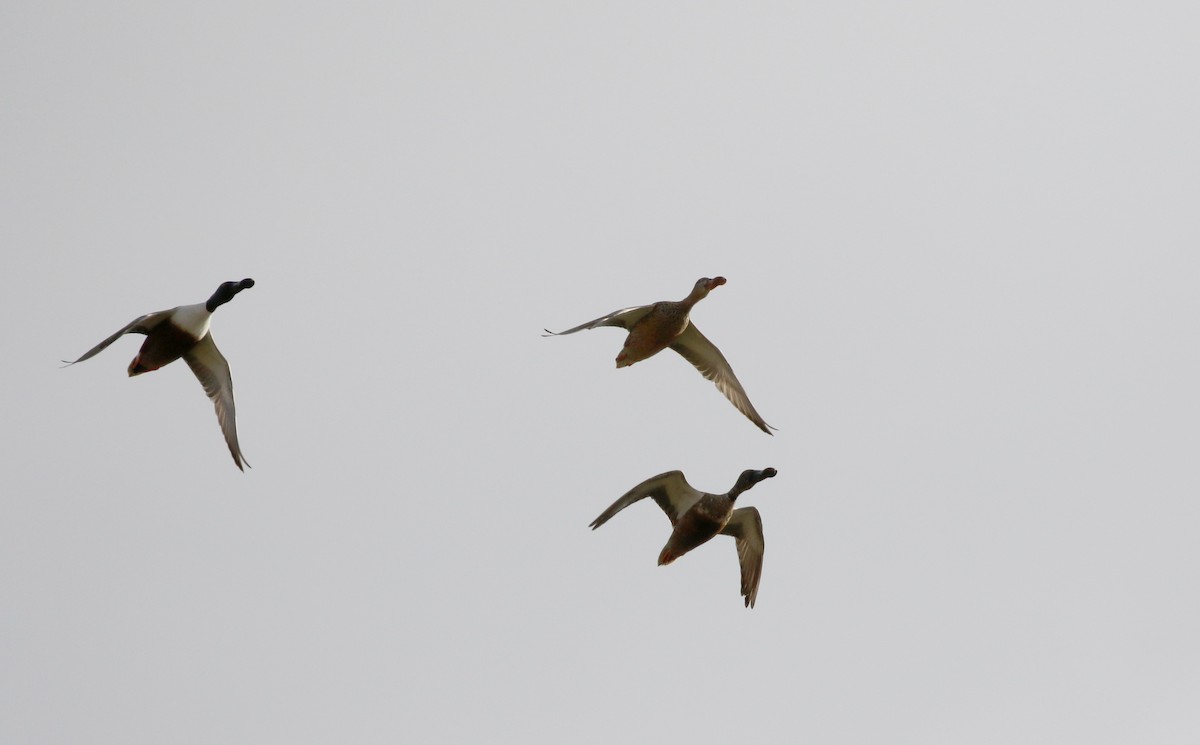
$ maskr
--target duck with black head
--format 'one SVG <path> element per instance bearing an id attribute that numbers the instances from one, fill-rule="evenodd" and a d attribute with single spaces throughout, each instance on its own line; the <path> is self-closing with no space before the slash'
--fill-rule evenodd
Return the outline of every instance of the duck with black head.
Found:
<path id="1" fill-rule="evenodd" d="M 239 469 L 249 465 L 241 453 L 236 430 L 234 397 L 229 365 L 215 344 L 210 332 L 211 316 L 216 309 L 232 300 L 239 293 L 254 286 L 255 280 L 249 279 L 223 282 L 206 302 L 181 306 L 140 316 L 95 346 L 75 361 L 65 362 L 68 366 L 92 358 L 125 334 L 144 334 L 146 339 L 126 371 L 130 377 L 156 370 L 182 357 L 199 380 L 209 398 L 213 401 L 221 429 L 234 461 Z"/>
<path id="2" fill-rule="evenodd" d="M 591 523 L 590 527 L 595 530 L 628 506 L 647 497 L 653 498 L 670 520 L 673 530 L 658 559 L 659 566 L 669 564 L 719 534 L 735 537 L 741 573 L 741 593 L 744 597 L 746 607 L 754 608 L 762 570 L 764 543 L 761 516 L 755 507 L 735 508 L 735 503 L 740 495 L 761 481 L 778 475 L 775 467 L 761 470 L 745 470 L 739 476 L 733 487 L 724 494 L 704 493 L 692 487 L 679 470 L 662 473 L 638 484 L 617 500 Z"/>

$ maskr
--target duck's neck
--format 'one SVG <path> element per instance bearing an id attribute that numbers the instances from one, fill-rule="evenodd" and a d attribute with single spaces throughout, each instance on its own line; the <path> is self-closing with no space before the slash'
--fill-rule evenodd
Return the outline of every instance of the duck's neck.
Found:
<path id="1" fill-rule="evenodd" d="M 754 472 L 745 472 L 737 481 L 733 487 L 727 494 L 731 502 L 736 500 L 739 495 L 753 487 L 759 480 Z"/>
<path id="2" fill-rule="evenodd" d="M 217 308 L 231 300 L 236 293 L 229 292 L 225 287 L 221 287 L 206 301 L 205 306 L 206 310 L 210 313 L 214 312 Z"/>
<path id="3" fill-rule="evenodd" d="M 690 311 L 698 301 L 705 298 L 708 293 L 701 288 L 697 287 L 685 298 L 679 303 L 686 311 Z"/>

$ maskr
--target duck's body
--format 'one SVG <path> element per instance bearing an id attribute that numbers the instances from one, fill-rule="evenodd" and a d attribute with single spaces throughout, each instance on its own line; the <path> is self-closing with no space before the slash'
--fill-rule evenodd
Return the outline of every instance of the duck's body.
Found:
<path id="1" fill-rule="evenodd" d="M 693 306 L 713 289 L 725 283 L 725 278 L 719 277 L 711 280 L 705 279 L 698 281 L 689 296 L 681 301 L 661 301 L 650 305 L 640 319 L 630 324 L 629 333 L 615 361 L 618 368 L 629 366 L 648 358 L 669 347 L 687 328 L 690 323 L 690 312 Z"/>
<path id="2" fill-rule="evenodd" d="M 736 538 L 741 572 L 741 591 L 747 607 L 754 607 L 761 573 L 764 548 L 761 518 L 755 507 L 734 508 L 739 495 L 764 479 L 773 477 L 778 473 L 773 467 L 761 471 L 747 470 L 742 473 L 731 490 L 723 495 L 700 492 L 688 484 L 682 472 L 677 470 L 660 474 L 637 485 L 615 502 L 590 524 L 592 529 L 598 528 L 627 506 L 647 497 L 653 498 L 672 523 L 672 533 L 659 555 L 658 565 L 668 564 L 721 533 Z"/>
<path id="3" fill-rule="evenodd" d="M 158 314 L 151 314 L 140 326 L 148 329 L 147 337 L 138 353 L 129 365 L 128 374 L 132 376 L 156 370 L 182 357 L 200 341 L 208 335 L 211 317 L 204 304 L 178 307 Z"/>
<path id="4" fill-rule="evenodd" d="M 691 309 L 712 290 L 726 283 L 725 277 L 698 279 L 689 295 L 681 301 L 662 301 L 649 305 L 626 308 L 562 332 L 547 331 L 547 335 L 564 335 L 603 326 L 622 327 L 629 332 L 620 353 L 616 357 L 616 368 L 627 367 L 650 357 L 667 348 L 673 349 L 696 367 L 706 379 L 711 380 L 733 405 L 763 431 L 769 434 L 771 429 L 754 408 L 728 362 L 718 348 L 699 332 L 690 319 Z"/>
<path id="5" fill-rule="evenodd" d="M 674 523 L 672 533 L 657 559 L 659 565 L 666 565 L 719 534 L 732 517 L 734 501 L 724 494 L 720 495 L 706 493 Z"/>
<path id="6" fill-rule="evenodd" d="M 147 337 L 126 371 L 130 377 L 156 370 L 180 358 L 186 361 L 214 404 L 220 425 L 232 456 L 239 469 L 248 464 L 241 453 L 237 437 L 232 383 L 228 363 L 215 345 L 210 332 L 211 317 L 213 312 L 243 290 L 254 286 L 253 279 L 245 279 L 240 282 L 224 282 L 206 303 L 181 306 L 140 316 L 68 365 L 87 360 L 102 351 L 123 335 L 131 333 L 143 334 Z"/>

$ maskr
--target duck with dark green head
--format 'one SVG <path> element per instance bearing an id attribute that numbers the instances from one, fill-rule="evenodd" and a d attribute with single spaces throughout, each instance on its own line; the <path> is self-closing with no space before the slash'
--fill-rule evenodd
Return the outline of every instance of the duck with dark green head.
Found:
<path id="1" fill-rule="evenodd" d="M 755 507 L 735 508 L 735 503 L 740 495 L 761 481 L 778 475 L 775 468 L 743 471 L 732 488 L 722 495 L 702 492 L 689 485 L 681 471 L 676 470 L 657 475 L 637 485 L 615 502 L 590 524 L 593 529 L 598 528 L 626 507 L 647 497 L 653 498 L 671 522 L 673 530 L 658 559 L 659 566 L 668 564 L 721 533 L 735 538 L 741 571 L 741 591 L 747 607 L 754 607 L 761 575 L 764 547 L 761 516 Z"/>
<path id="2" fill-rule="evenodd" d="M 216 309 L 233 299 L 240 292 L 254 286 L 254 280 L 250 278 L 222 283 L 206 302 L 178 307 L 145 315 L 135 319 L 68 365 L 87 360 L 102 351 L 123 335 L 133 333 L 146 335 L 146 339 L 127 369 L 130 377 L 156 370 L 180 358 L 185 360 L 214 404 L 219 423 L 234 461 L 239 469 L 248 464 L 241 452 L 236 430 L 234 397 L 229 365 L 213 341 L 210 331 L 211 316 Z"/>

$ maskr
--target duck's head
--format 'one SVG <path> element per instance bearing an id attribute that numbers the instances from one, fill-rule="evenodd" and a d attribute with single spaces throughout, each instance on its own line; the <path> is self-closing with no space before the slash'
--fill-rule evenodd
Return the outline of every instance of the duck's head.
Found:
<path id="1" fill-rule="evenodd" d="M 692 293 L 693 297 L 701 298 L 705 297 L 710 292 L 714 289 L 726 283 L 726 278 L 718 276 L 714 278 L 703 277 L 698 280 L 695 284 Z"/>
<path id="2" fill-rule="evenodd" d="M 228 302 L 237 294 L 243 290 L 253 287 L 255 283 L 253 279 L 247 278 L 240 281 L 228 281 L 221 284 L 206 303 L 206 309 L 211 313 L 218 307 Z"/>
<path id="3" fill-rule="evenodd" d="M 746 470 L 742 472 L 733 488 L 729 493 L 730 498 L 735 500 L 739 494 L 750 489 L 756 484 L 768 478 L 771 478 L 777 475 L 777 470 L 773 468 L 768 468 L 761 470 Z"/>

